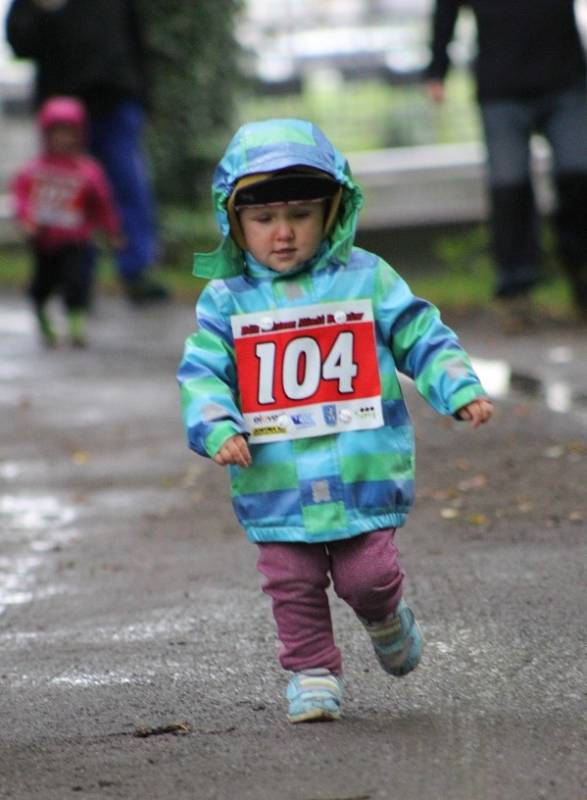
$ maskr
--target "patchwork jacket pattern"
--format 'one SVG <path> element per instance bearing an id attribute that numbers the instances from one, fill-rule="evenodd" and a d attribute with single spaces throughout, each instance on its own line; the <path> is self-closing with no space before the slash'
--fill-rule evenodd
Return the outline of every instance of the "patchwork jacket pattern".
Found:
<path id="1" fill-rule="evenodd" d="M 313 124 L 298 120 L 275 120 L 243 126 L 236 134 L 213 177 L 213 194 L 217 218 L 224 238 L 217 252 L 195 257 L 195 274 L 211 278 L 196 304 L 197 331 L 187 339 L 178 377 L 181 389 L 183 419 L 190 449 L 211 458 L 231 435 L 246 432 L 240 405 L 231 317 L 235 315 L 358 299 L 369 299 L 373 305 L 376 353 L 381 385 L 384 424 L 378 428 L 251 445 L 253 463 L 249 468 L 229 467 L 233 505 L 239 520 L 251 541 L 328 542 L 391 526 L 403 526 L 414 497 L 414 434 L 397 373 L 411 377 L 419 392 L 438 413 L 452 416 L 460 407 L 486 394 L 454 332 L 441 321 L 437 308 L 413 294 L 405 281 L 381 258 L 353 245 L 362 196 L 345 159 Z M 331 173 L 344 187 L 343 205 L 336 227 L 313 259 L 292 272 L 278 273 L 258 263 L 237 248 L 230 236 L 225 205 L 233 184 L 243 175 L 275 170 L 302 164 Z"/>

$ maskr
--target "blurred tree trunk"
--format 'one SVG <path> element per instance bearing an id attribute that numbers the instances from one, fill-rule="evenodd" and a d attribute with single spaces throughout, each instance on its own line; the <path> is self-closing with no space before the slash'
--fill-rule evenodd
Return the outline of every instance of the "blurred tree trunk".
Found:
<path id="1" fill-rule="evenodd" d="M 211 170 L 221 154 L 232 130 L 234 122 L 234 102 L 240 81 L 238 67 L 238 48 L 234 36 L 234 25 L 237 13 L 242 8 L 243 0 L 204 0 L 194 3 L 183 0 L 138 0 L 137 6 L 143 17 L 147 50 L 148 82 L 151 109 L 149 137 L 149 147 L 154 170 L 157 195 L 163 203 L 194 205 L 195 201 L 209 198 Z"/>

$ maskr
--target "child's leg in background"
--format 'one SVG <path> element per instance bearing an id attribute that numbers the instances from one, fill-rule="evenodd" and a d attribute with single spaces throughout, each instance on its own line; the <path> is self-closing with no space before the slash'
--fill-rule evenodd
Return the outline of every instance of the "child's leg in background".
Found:
<path id="1" fill-rule="evenodd" d="M 68 318 L 68 331 L 72 344 L 82 347 L 85 343 L 86 331 L 86 319 L 90 301 L 93 272 L 88 270 L 88 246 L 84 243 L 68 245 L 60 250 L 63 298 Z"/>
<path id="2" fill-rule="evenodd" d="M 33 304 L 41 335 L 47 345 L 54 346 L 57 342 L 57 334 L 46 310 L 47 302 L 60 283 L 60 273 L 53 253 L 41 250 L 33 245 L 31 253 L 33 264 L 33 273 L 28 292 Z"/>
<path id="3" fill-rule="evenodd" d="M 330 582 L 328 575 L 330 560 L 325 546 L 321 544 L 289 543 L 259 543 L 258 569 L 266 577 L 262 590 L 272 598 L 273 612 L 281 645 L 279 659 L 283 668 L 295 672 L 318 668 L 324 668 L 336 674 L 341 672 L 341 655 L 334 642 L 330 610 L 326 590 Z"/>
<path id="4" fill-rule="evenodd" d="M 394 612 L 402 596 L 402 585 L 404 574 L 398 562 L 398 551 L 394 541 L 395 530 L 391 528 L 372 532 L 345 540 L 334 541 L 328 544 L 328 550 L 330 554 L 330 569 L 336 594 L 348 603 L 358 616 L 369 622 L 376 622 L 384 619 Z"/>

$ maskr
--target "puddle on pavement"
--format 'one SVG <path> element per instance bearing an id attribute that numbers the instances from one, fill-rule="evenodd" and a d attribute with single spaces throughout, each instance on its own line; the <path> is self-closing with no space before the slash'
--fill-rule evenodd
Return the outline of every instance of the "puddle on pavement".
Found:
<path id="1" fill-rule="evenodd" d="M 587 422 L 587 393 L 578 392 L 564 377 L 556 375 L 557 367 L 569 368 L 576 360 L 572 347 L 558 346 L 547 351 L 545 359 L 551 373 L 547 378 L 542 378 L 514 369 L 506 360 L 473 358 L 473 364 L 482 382 L 491 397 L 498 399 L 516 394 L 542 401 L 549 410 L 563 414 L 575 413 Z"/>
<path id="2" fill-rule="evenodd" d="M 3 308 L 2 314 L 0 320 L 0 332 L 3 334 L 9 334 L 26 335 L 31 333 L 34 329 L 32 316 L 28 308 L 24 309 L 17 309 L 11 310 L 7 308 Z"/>
<path id="3" fill-rule="evenodd" d="M 3 533 L 3 549 L 11 554 L 0 557 L 0 615 L 5 611 L 7 606 L 26 603 L 41 595 L 41 590 L 35 586 L 35 576 L 43 563 L 42 554 L 70 541 L 79 534 L 71 525 L 77 516 L 74 509 L 53 495 L 6 495 L 0 497 L 0 522 Z M 42 589 L 43 596 L 54 594 L 59 589 L 55 586 L 49 586 Z M 4 470 L 12 465 L 3 464 Z M 7 469 L 10 475 L 14 470 Z"/>
<path id="4" fill-rule="evenodd" d="M 30 575 L 39 567 L 41 559 L 37 557 L 26 557 L 0 558 L 0 613 L 4 612 L 6 605 L 23 604 L 31 601 L 33 594 L 25 589 L 29 582 Z"/>
<path id="5" fill-rule="evenodd" d="M 12 481 L 19 477 L 22 473 L 22 466 L 16 462 L 4 462 L 0 464 L 0 479 L 7 481 Z"/>
<path id="6" fill-rule="evenodd" d="M 25 375 L 27 372 L 25 365 L 16 362 L 0 362 L 0 380 L 5 381 L 12 381 Z"/>
<path id="7" fill-rule="evenodd" d="M 49 495 L 42 496 L 26 495 L 4 495 L 0 500 L 0 518 L 4 518 L 4 531 L 26 531 L 39 532 L 43 533 L 42 539 L 52 531 L 70 524 L 76 516 L 73 508 L 65 504 L 56 497 Z"/>

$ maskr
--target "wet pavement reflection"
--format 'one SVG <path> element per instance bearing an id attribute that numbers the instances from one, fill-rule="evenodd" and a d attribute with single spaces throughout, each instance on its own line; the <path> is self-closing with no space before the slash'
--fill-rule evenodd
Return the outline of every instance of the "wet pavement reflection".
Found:
<path id="1" fill-rule="evenodd" d="M 571 382 L 557 375 L 556 365 L 563 365 L 569 369 L 580 369 L 580 365 L 573 349 L 567 346 L 549 348 L 546 352 L 547 372 L 541 377 L 514 369 L 511 364 L 504 360 L 491 360 L 472 358 L 475 368 L 488 392 L 493 398 L 501 399 L 518 395 L 542 402 L 550 410 L 557 413 L 575 413 L 583 422 L 587 422 L 587 393 L 573 386 Z"/>

